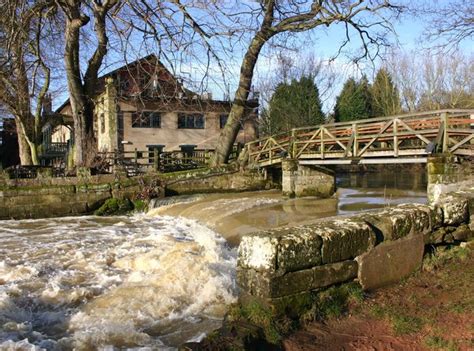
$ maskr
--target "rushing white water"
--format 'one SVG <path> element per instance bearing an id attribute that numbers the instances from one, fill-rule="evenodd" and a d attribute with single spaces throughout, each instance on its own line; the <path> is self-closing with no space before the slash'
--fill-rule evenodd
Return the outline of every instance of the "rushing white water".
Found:
<path id="1" fill-rule="evenodd" d="M 26 221 L 2 221 L 0 232 L 0 349 L 17 350 L 80 350 L 124 348 L 168 349 L 188 340 L 198 340 L 205 333 L 218 327 L 228 305 L 236 299 L 235 274 L 236 251 L 228 247 L 224 239 L 208 228 L 193 220 L 165 216 L 152 217 L 138 216 L 115 218 L 81 217 Z"/>
<path id="2" fill-rule="evenodd" d="M 279 191 L 232 194 L 211 194 L 163 199 L 155 201 L 154 217 L 142 215 L 104 218 L 90 216 L 40 220 L 0 221 L 0 350 L 112 350 L 116 349 L 165 350 L 174 349 L 183 342 L 200 339 L 208 332 L 219 327 L 228 305 L 235 301 L 237 294 L 235 280 L 236 252 L 236 247 L 242 234 L 281 226 L 301 224 L 323 217 L 348 214 L 369 209 L 380 208 L 403 202 L 426 202 L 426 194 L 422 187 L 415 185 L 386 187 L 382 181 L 393 179 L 389 175 L 376 177 L 374 187 L 360 186 L 358 177 L 351 177 L 357 182 L 345 185 L 343 181 L 336 195 L 329 199 L 304 198 L 300 199 L 283 199 Z M 369 186 L 372 181 L 372 174 L 362 178 Z"/>

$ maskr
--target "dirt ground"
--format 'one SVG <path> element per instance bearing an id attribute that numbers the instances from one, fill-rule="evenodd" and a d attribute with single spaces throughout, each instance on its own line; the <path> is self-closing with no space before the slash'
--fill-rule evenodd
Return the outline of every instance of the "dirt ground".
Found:
<path id="1" fill-rule="evenodd" d="M 293 334 L 283 342 L 286 351 L 321 350 L 404 350 L 474 350 L 474 249 L 472 244 L 469 248 L 456 247 L 449 250 L 439 249 L 425 259 L 421 270 L 398 285 L 368 293 L 362 301 L 352 301 L 347 312 L 342 316 L 330 318 L 323 323 L 311 322 L 303 329 Z"/>

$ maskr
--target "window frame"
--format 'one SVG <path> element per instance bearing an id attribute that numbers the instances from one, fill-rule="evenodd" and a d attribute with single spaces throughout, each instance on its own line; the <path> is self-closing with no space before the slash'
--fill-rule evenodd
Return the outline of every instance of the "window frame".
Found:
<path id="1" fill-rule="evenodd" d="M 205 115 L 201 113 L 178 113 L 177 125 L 177 129 L 205 129 L 206 127 L 205 119 Z M 196 122 L 197 118 L 201 118 L 202 120 L 202 125 Z"/>
<path id="2" fill-rule="evenodd" d="M 134 128 L 146 128 L 157 129 L 161 128 L 161 119 L 162 115 L 160 112 L 156 111 L 135 111 L 137 112 L 132 112 L 131 117 L 131 127 Z M 148 122 L 144 124 L 144 115 L 147 115 Z M 135 123 L 137 122 L 137 118 L 139 118 L 140 123 L 139 124 Z M 156 118 L 157 116 L 158 123 L 156 123 Z"/>

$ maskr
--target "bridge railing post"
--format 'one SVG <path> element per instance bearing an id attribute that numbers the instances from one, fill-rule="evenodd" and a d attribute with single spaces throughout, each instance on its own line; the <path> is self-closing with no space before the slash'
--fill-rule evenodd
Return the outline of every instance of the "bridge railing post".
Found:
<path id="1" fill-rule="evenodd" d="M 321 126 L 320 139 L 320 149 L 321 159 L 324 159 L 324 132 L 325 128 Z"/>
<path id="2" fill-rule="evenodd" d="M 296 159 L 297 153 L 296 134 L 296 130 L 293 128 L 291 131 L 291 135 L 289 143 L 289 148 L 288 152 L 289 156 L 293 159 Z"/>
<path id="3" fill-rule="evenodd" d="M 398 151 L 399 153 L 398 144 L 398 120 L 396 119 L 394 119 L 393 126 L 393 143 L 394 157 L 398 157 Z"/>
<path id="4" fill-rule="evenodd" d="M 353 140 L 352 153 L 352 157 L 357 157 L 358 155 L 358 145 L 357 128 L 357 124 L 353 122 L 352 127 Z"/>
<path id="5" fill-rule="evenodd" d="M 442 150 L 443 154 L 444 153 L 448 152 L 448 114 L 445 112 L 441 114 L 441 122 L 443 125 L 444 126 L 443 131 Z"/>

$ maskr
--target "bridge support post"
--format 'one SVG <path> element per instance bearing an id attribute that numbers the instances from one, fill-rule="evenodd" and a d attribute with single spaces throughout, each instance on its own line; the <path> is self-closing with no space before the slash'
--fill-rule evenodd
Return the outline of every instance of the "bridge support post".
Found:
<path id="1" fill-rule="evenodd" d="M 443 194 L 460 190 L 464 187 L 468 188 L 474 186 L 474 164 L 469 158 L 465 159 L 447 154 L 440 154 L 429 157 L 427 161 L 427 196 L 430 203 L 436 202 Z"/>
<path id="2" fill-rule="evenodd" d="M 316 196 L 326 198 L 332 196 L 335 191 L 335 175 L 333 171 L 319 166 L 312 166 L 300 165 L 297 160 L 291 159 L 286 159 L 282 161 L 282 192 L 284 196 L 293 197 Z"/>

